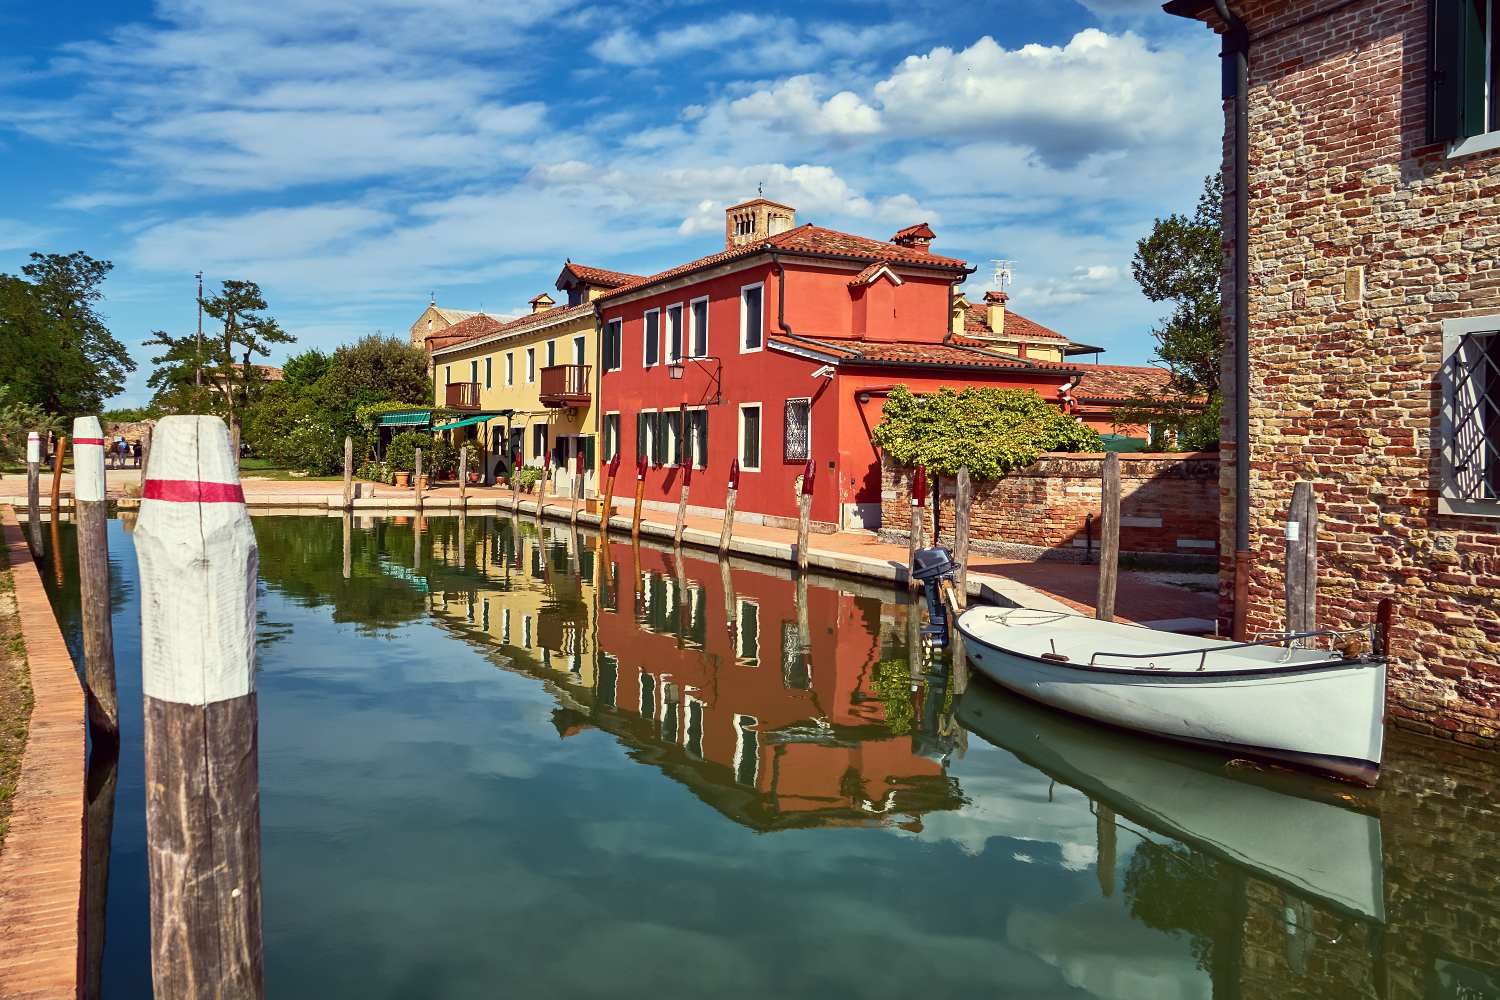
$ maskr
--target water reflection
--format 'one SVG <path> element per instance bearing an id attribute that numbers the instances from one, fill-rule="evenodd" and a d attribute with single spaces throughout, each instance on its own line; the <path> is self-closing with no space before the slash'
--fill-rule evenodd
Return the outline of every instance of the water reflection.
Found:
<path id="1" fill-rule="evenodd" d="M 1493 760 L 1393 733 L 1380 789 L 1361 793 L 1091 727 L 1018 701 L 977 680 L 959 697 L 909 637 L 916 624 L 903 595 L 690 552 L 681 554 L 521 517 L 256 518 L 262 579 L 259 675 L 268 978 L 276 997 L 493 996 L 499 983 L 522 995 L 951 996 L 1150 998 L 1265 997 L 1500 997 L 1500 825 Z M 111 862 L 104 996 L 147 996 L 143 833 L 134 588 L 128 537 L 116 528 L 123 739 Z M 69 634 L 77 630 L 74 582 L 56 595 Z"/>

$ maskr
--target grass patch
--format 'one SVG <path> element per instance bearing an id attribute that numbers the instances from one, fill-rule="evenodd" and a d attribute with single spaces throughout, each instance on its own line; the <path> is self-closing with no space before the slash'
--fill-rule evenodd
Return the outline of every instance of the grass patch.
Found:
<path id="1" fill-rule="evenodd" d="M 342 475 L 324 476 L 301 475 L 300 471 L 275 466 L 269 459 L 248 457 L 241 460 L 240 469 L 242 476 L 285 481 L 313 481 L 317 482 L 342 481 Z"/>
<path id="2" fill-rule="evenodd" d="M 15 600 L 11 570 L 7 567 L 0 567 L 0 852 L 3 852 L 13 798 L 20 771 L 21 759 L 26 742 L 33 699 Z"/>

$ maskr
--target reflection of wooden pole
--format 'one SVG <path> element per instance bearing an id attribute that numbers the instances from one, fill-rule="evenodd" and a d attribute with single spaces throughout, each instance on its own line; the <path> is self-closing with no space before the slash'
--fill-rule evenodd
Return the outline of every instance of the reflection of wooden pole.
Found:
<path id="1" fill-rule="evenodd" d="M 1285 593 L 1286 631 L 1293 633 L 1309 632 L 1316 628 L 1317 561 L 1317 520 L 1316 499 L 1311 482 L 1300 481 L 1295 486 L 1285 530 Z"/>
<path id="2" fill-rule="evenodd" d="M 63 561 L 61 557 L 60 521 L 54 517 L 50 522 L 50 548 L 51 554 L 50 561 L 53 570 L 55 582 L 60 589 L 65 583 L 65 575 Z"/>
<path id="3" fill-rule="evenodd" d="M 1101 891 L 1105 898 L 1112 896 L 1114 888 L 1116 859 L 1116 828 L 1114 811 L 1105 806 L 1096 802 L 1096 817 L 1097 849 L 1096 874 Z"/>
<path id="4" fill-rule="evenodd" d="M 352 508 L 353 490 L 353 444 L 351 436 L 346 435 L 344 443 L 343 496 L 343 503 L 346 510 Z"/>
<path id="5" fill-rule="evenodd" d="M 53 464 L 51 490 L 51 519 L 54 524 L 58 521 L 60 508 L 60 496 L 61 480 L 67 436 L 60 433 L 57 437 Z"/>
<path id="6" fill-rule="evenodd" d="M 643 510 L 643 504 L 645 485 L 646 461 L 643 457 L 638 463 L 631 536 L 633 542 L 638 542 L 640 534 L 640 528 Z"/>
<path id="7" fill-rule="evenodd" d="M 719 561 L 720 580 L 724 607 L 726 628 L 733 644 L 736 631 L 736 607 L 731 567 L 728 559 L 721 557 Z M 735 654 L 731 649 L 731 660 Z"/>
<path id="8" fill-rule="evenodd" d="M 1112 452 L 1104 459 L 1102 471 L 1101 512 L 1101 543 L 1096 618 L 1108 622 L 1114 620 L 1116 589 L 1119 559 L 1121 486 L 1119 454 Z"/>
<path id="9" fill-rule="evenodd" d="M 805 573 L 799 573 L 796 582 L 796 593 L 798 640 L 801 652 L 805 655 L 810 652 L 810 639 L 811 635 L 808 602 L 808 581 Z"/>
<path id="10" fill-rule="evenodd" d="M 102 964 L 105 939 L 108 881 L 118 768 L 118 747 L 107 742 L 94 744 L 89 756 L 86 779 L 85 848 L 86 864 L 85 890 L 86 894 L 83 927 L 86 953 L 83 998 L 87 1000 L 99 1000 L 102 996 Z"/>
<path id="11" fill-rule="evenodd" d="M 27 451 L 27 484 L 28 528 L 34 557 L 40 557 L 42 550 L 39 480 L 41 453 L 41 442 L 39 433 L 33 431 L 28 434 Z"/>
<path id="12" fill-rule="evenodd" d="M 510 476 L 513 494 L 512 501 L 512 514 L 519 512 L 519 474 L 522 468 L 522 456 L 519 450 L 513 453 Z"/>
<path id="13" fill-rule="evenodd" d="M 346 512 L 342 518 L 343 546 L 342 577 L 346 580 L 351 579 L 352 565 L 352 513 Z"/>
<path id="14" fill-rule="evenodd" d="M 466 444 L 460 447 L 459 468 L 460 508 L 461 512 L 466 506 L 468 478 L 468 462 L 469 446 Z"/>
<path id="15" fill-rule="evenodd" d="M 464 570 L 466 566 L 467 512 L 465 508 L 460 507 L 457 520 L 457 566 L 459 570 Z"/>
<path id="16" fill-rule="evenodd" d="M 422 449 L 418 446 L 414 451 L 414 468 L 412 485 L 416 510 L 420 512 L 423 505 L 423 491 L 421 487 L 422 471 Z"/>
<path id="17" fill-rule="evenodd" d="M 583 441 L 580 437 L 576 442 L 577 451 L 575 461 L 575 468 L 571 490 L 570 517 L 570 525 L 576 529 L 580 504 L 583 496 L 584 486 L 585 454 L 582 445 Z"/>
<path id="18" fill-rule="evenodd" d="M 973 492 L 969 470 L 966 465 L 959 469 L 956 479 L 956 493 L 954 513 L 954 559 L 957 566 L 957 585 L 956 592 L 961 606 L 967 606 L 967 566 L 970 544 L 970 520 Z"/>
<path id="19" fill-rule="evenodd" d="M 723 521 L 718 549 L 721 559 L 729 552 L 732 537 L 733 525 L 740 470 L 738 456 L 732 460 L 726 496 Z"/>
<path id="20" fill-rule="evenodd" d="M 808 541 L 813 493 L 816 470 L 814 461 L 809 457 L 804 470 L 801 486 L 801 494 L 799 500 L 799 517 L 797 539 L 797 564 L 799 571 L 805 572 L 808 565 Z"/>
<path id="21" fill-rule="evenodd" d="M 925 519 L 925 505 L 927 489 L 927 476 L 925 467 L 917 466 L 912 474 L 910 499 L 911 507 L 911 517 L 909 541 L 908 576 L 908 588 L 914 591 L 920 589 L 921 584 L 910 572 L 915 563 L 915 554 L 924 547 Z"/>
<path id="22" fill-rule="evenodd" d="M 118 715 L 110 599 L 107 527 L 108 512 L 105 497 L 105 463 L 103 434 L 98 417 L 77 417 L 73 424 L 74 462 L 74 514 L 77 525 L 77 550 L 89 725 L 96 739 L 118 740 Z"/>
<path id="23" fill-rule="evenodd" d="M 257 549 L 227 432 L 222 420 L 204 416 L 169 416 L 159 422 L 156 450 L 134 537 L 140 566 L 147 838 L 154 996 L 160 1000 L 206 997 L 260 998 L 264 994 L 257 755 L 257 709 L 254 685 Z"/>

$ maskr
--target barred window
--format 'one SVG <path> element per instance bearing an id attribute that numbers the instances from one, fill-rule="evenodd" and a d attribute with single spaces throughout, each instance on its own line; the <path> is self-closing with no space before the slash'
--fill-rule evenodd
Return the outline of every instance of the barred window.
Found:
<path id="1" fill-rule="evenodd" d="M 811 402 L 808 398 L 786 400 L 785 405 L 784 434 L 784 462 L 807 461 L 810 456 L 810 424 Z"/>
<path id="2" fill-rule="evenodd" d="M 1500 316 L 1483 320 L 1451 320 L 1445 323 L 1445 345 L 1448 355 L 1443 375 L 1444 391 L 1443 438 L 1444 498 L 1466 504 L 1493 504 L 1500 500 L 1500 328 Z"/>

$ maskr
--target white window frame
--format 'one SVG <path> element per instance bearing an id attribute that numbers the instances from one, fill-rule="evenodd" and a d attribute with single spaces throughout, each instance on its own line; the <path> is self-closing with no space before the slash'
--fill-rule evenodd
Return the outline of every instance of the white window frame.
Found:
<path id="1" fill-rule="evenodd" d="M 511 638 L 511 633 L 512 613 L 510 607 L 502 607 L 502 630 L 501 641 L 505 644 L 510 644 Z"/>
<path id="2" fill-rule="evenodd" d="M 753 401 L 739 404 L 738 409 L 738 422 L 736 440 L 736 455 L 740 460 L 741 472 L 760 472 L 764 462 L 764 431 L 765 411 L 763 403 Z M 756 408 L 759 412 L 757 447 L 758 463 L 753 466 L 747 465 L 745 455 L 745 418 L 744 411 L 749 408 Z"/>
<path id="3" fill-rule="evenodd" d="M 739 293 L 739 311 L 740 315 L 739 352 L 743 354 L 756 353 L 764 350 L 766 337 L 766 309 L 764 281 L 741 286 Z M 759 334 L 760 346 L 748 347 L 746 342 L 748 332 L 745 293 L 751 289 L 759 290 L 761 320 Z"/>
<path id="4" fill-rule="evenodd" d="M 557 341 L 554 337 L 546 342 L 546 351 L 547 363 L 545 367 L 556 367 L 556 345 Z"/>
<path id="5" fill-rule="evenodd" d="M 1439 513 L 1489 518 L 1500 518 L 1500 501 L 1459 499 L 1456 495 L 1455 473 L 1452 467 L 1452 445 L 1456 407 L 1449 367 L 1463 336 L 1486 333 L 1500 338 L 1500 313 L 1443 320 L 1442 329 L 1442 367 L 1440 374 L 1442 393 L 1439 434 L 1437 445 L 1440 451 L 1441 473 L 1438 507 Z"/>
<path id="6" fill-rule="evenodd" d="M 655 437 L 659 430 L 659 423 L 653 418 L 644 422 L 645 438 L 645 445 L 643 451 L 647 469 L 654 468 L 653 461 Z M 660 410 L 648 408 L 643 408 L 636 412 L 640 414 L 657 414 Z M 638 429 L 642 425 L 638 421 Z"/>
<path id="7" fill-rule="evenodd" d="M 514 351 L 510 351 L 506 353 L 506 387 L 512 387 L 515 383 L 515 364 Z"/>
<path id="8" fill-rule="evenodd" d="M 811 458 L 813 454 L 813 413 L 812 396 L 805 397 L 787 397 L 783 402 L 783 461 L 805 461 Z M 788 460 L 786 453 L 787 434 L 786 417 L 786 403 L 805 401 L 807 405 L 807 455 L 802 459 Z"/>
<path id="9" fill-rule="evenodd" d="M 707 453 L 709 449 L 706 432 L 701 454 L 693 456 L 696 460 L 692 461 L 692 468 L 696 470 L 703 470 L 707 468 Z M 706 405 L 686 406 L 686 414 L 701 412 L 707 414 L 709 407 Z M 684 429 L 685 444 L 691 441 L 691 434 L 685 421 Z"/>
<path id="10" fill-rule="evenodd" d="M 678 423 L 681 416 L 681 411 L 664 408 L 658 412 L 669 415 L 665 422 L 666 426 L 663 452 L 664 456 L 662 468 L 676 468 L 679 464 L 676 459 L 679 432 Z"/>
<path id="11" fill-rule="evenodd" d="M 736 626 L 734 654 L 736 662 L 746 666 L 758 667 L 762 661 L 761 627 L 762 623 L 761 606 L 758 601 L 744 597 L 736 597 Z M 755 628 L 754 632 L 755 656 L 750 657 L 744 654 L 744 640 L 746 633 L 744 626 L 745 616 L 744 609 L 752 605 L 755 609 Z"/>
<path id="12" fill-rule="evenodd" d="M 620 411 L 614 411 L 605 411 L 602 415 L 601 430 L 602 446 L 600 450 L 600 461 L 606 465 L 613 457 L 612 453 L 608 455 L 610 442 L 609 437 L 609 417 L 616 417 L 616 424 L 613 445 L 616 452 L 620 451 L 620 435 L 622 420 Z"/>
<path id="13" fill-rule="evenodd" d="M 745 742 L 744 735 L 746 730 L 754 730 L 758 725 L 758 719 L 754 716 L 735 712 L 733 719 L 735 734 L 735 747 L 732 772 L 736 784 L 745 784 L 739 781 L 740 770 L 745 751 Z M 746 787 L 756 788 L 758 782 L 759 762 L 758 752 L 760 743 L 757 735 L 757 752 L 752 770 L 752 779 Z"/>
<path id="14" fill-rule="evenodd" d="M 615 318 L 606 322 L 604 332 L 605 344 L 609 343 L 611 339 L 610 327 L 614 326 L 614 349 L 605 353 L 613 361 L 612 365 L 604 368 L 605 371 L 617 371 L 621 370 L 623 358 L 623 319 Z"/>
<path id="15" fill-rule="evenodd" d="M 690 300 L 687 309 L 688 342 L 684 345 L 688 356 L 694 358 L 704 358 L 710 355 L 708 338 L 709 326 L 709 309 L 710 297 L 705 295 Z M 704 304 L 704 328 L 702 332 L 703 350 L 699 353 L 696 348 L 697 336 L 696 317 L 695 306 L 700 303 Z"/>
<path id="16" fill-rule="evenodd" d="M 643 348 L 643 368 L 647 369 L 655 367 L 661 363 L 661 336 L 662 332 L 661 309 L 659 307 L 645 310 L 642 314 Z M 654 338 L 657 347 L 656 360 L 652 361 L 647 349 L 650 339 L 649 333 L 650 327 L 648 320 L 654 313 L 656 317 L 656 332 Z"/>
<path id="17" fill-rule="evenodd" d="M 706 737 L 706 725 L 708 721 L 707 706 L 703 700 L 684 690 L 682 720 L 682 744 L 689 754 L 700 760 L 703 759 L 703 747 Z M 691 746 L 691 723 L 694 706 L 699 709 L 699 727 L 697 748 Z"/>
<path id="18" fill-rule="evenodd" d="M 493 356 L 486 355 L 484 359 L 484 369 L 485 375 L 484 382 L 484 386 L 486 390 L 493 388 L 492 378 Z"/>
<path id="19" fill-rule="evenodd" d="M 686 305 L 683 301 L 667 305 L 664 310 L 664 316 L 667 320 L 663 328 L 663 358 L 669 364 L 687 357 L 690 345 L 687 338 L 687 324 Z M 670 325 L 670 319 L 674 309 L 677 314 L 679 353 L 674 357 L 670 356 L 672 340 Z"/>
<path id="20" fill-rule="evenodd" d="M 1485 116 L 1489 118 L 1495 106 L 1491 89 L 1495 76 L 1494 61 L 1500 58 L 1500 51 L 1496 51 L 1495 18 L 1500 17 L 1500 0 L 1486 0 L 1486 23 L 1483 107 Z M 1500 149 L 1500 121 L 1487 121 L 1488 130 L 1450 144 L 1446 157 L 1451 158 Z"/>
<path id="21" fill-rule="evenodd" d="M 586 364 L 586 346 L 587 340 L 585 335 L 580 334 L 574 336 L 572 339 L 574 359 L 573 364 L 580 366 Z"/>
<path id="22" fill-rule="evenodd" d="M 536 350 L 534 346 L 526 348 L 527 370 L 527 384 L 534 384 L 536 380 L 537 365 L 536 364 Z"/>

